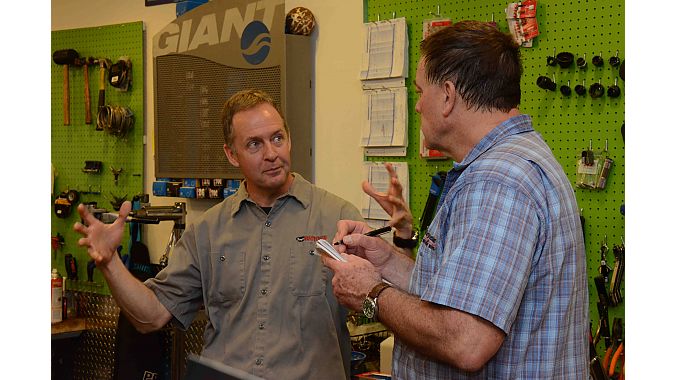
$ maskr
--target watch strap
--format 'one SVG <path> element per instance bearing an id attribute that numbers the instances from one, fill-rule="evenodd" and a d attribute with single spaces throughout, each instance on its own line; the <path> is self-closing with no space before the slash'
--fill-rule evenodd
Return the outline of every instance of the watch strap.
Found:
<path id="1" fill-rule="evenodd" d="M 418 242 L 418 231 L 414 231 L 413 235 L 411 238 L 407 239 L 398 237 L 395 232 L 393 235 L 393 241 L 394 245 L 400 248 L 406 248 L 410 249 L 415 248 Z"/>
<path id="2" fill-rule="evenodd" d="M 374 300 L 379 296 L 381 292 L 385 290 L 387 288 L 391 287 L 390 285 L 384 282 L 380 282 L 374 286 L 368 294 L 368 297 Z"/>

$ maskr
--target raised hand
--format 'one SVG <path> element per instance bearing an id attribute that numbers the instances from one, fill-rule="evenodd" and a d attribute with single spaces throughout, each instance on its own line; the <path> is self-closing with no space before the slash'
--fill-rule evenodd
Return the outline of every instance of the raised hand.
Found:
<path id="1" fill-rule="evenodd" d="M 98 266 L 104 265 L 108 264 L 117 253 L 117 248 L 121 241 L 125 226 L 125 221 L 131 209 L 131 202 L 125 201 L 121 206 L 118 218 L 111 224 L 104 224 L 92 215 L 83 204 L 80 204 L 77 209 L 85 225 L 78 222 L 74 224 L 73 228 L 77 232 L 84 236 L 77 241 L 80 246 L 87 247 L 88 253 Z"/>
<path id="2" fill-rule="evenodd" d="M 372 184 L 367 181 L 362 181 L 362 190 L 378 202 L 385 211 L 389 214 L 391 218 L 388 224 L 397 230 L 397 236 L 404 238 L 410 238 L 413 234 L 413 220 L 411 212 L 403 197 L 403 188 L 393 167 L 390 163 L 384 163 L 390 177 L 390 183 L 387 193 L 379 192 L 374 188 Z"/>

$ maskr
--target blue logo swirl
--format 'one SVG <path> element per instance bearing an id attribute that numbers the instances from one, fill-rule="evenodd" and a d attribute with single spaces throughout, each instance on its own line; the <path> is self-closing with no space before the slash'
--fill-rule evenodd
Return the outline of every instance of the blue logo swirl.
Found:
<path id="1" fill-rule="evenodd" d="M 241 43 L 242 55 L 247 62 L 253 65 L 258 65 L 266 59 L 270 51 L 271 45 L 271 37 L 270 32 L 266 25 L 260 21 L 253 21 L 247 25 L 243 32 L 241 39 Z"/>

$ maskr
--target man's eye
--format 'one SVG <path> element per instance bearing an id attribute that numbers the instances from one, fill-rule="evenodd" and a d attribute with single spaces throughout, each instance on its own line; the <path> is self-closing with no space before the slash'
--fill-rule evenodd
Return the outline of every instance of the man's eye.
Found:
<path id="1" fill-rule="evenodd" d="M 250 150 L 255 150 L 259 149 L 260 145 L 261 144 L 257 141 L 250 141 L 247 145 L 247 149 Z"/>
<path id="2" fill-rule="evenodd" d="M 284 141 L 284 137 L 282 135 L 278 135 L 273 137 L 273 141 L 275 144 L 279 144 L 283 142 Z"/>

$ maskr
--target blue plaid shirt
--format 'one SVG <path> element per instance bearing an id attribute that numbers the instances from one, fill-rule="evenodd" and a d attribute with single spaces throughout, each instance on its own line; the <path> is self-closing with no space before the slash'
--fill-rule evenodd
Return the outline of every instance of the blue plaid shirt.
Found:
<path id="1" fill-rule="evenodd" d="M 588 297 L 585 250 L 579 214 L 572 186 L 540 134 L 533 130 L 530 116 L 519 115 L 504 122 L 482 139 L 460 163 L 456 163 L 448 174 L 438 211 L 420 245 L 409 291 L 427 302 L 443 305 L 481 317 L 505 332 L 506 338 L 495 356 L 478 372 L 468 373 L 420 354 L 395 338 L 393 373 L 394 379 L 588 379 Z"/>

